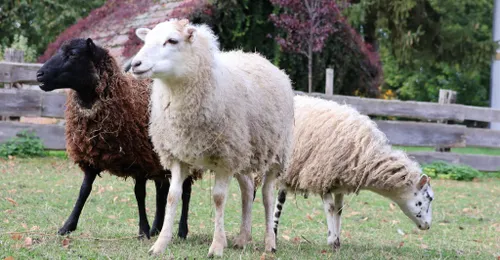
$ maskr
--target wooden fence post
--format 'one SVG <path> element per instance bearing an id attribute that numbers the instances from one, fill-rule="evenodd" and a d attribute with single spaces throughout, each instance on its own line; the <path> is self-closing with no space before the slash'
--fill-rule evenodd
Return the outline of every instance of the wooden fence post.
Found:
<path id="1" fill-rule="evenodd" d="M 24 51 L 12 48 L 6 48 L 4 54 L 4 60 L 10 62 L 24 63 Z M 22 84 L 18 83 L 14 83 L 10 84 L 5 82 L 4 87 L 5 88 L 18 88 L 18 89 L 22 88 Z M 4 117 L 0 118 L 0 120 L 9 121 L 20 121 L 20 117 L 15 116 L 12 116 L 8 117 Z"/>
<path id="2" fill-rule="evenodd" d="M 10 62 L 24 63 L 24 51 L 16 49 L 10 48 L 6 48 L 5 51 L 4 56 L 4 60 Z M 5 87 L 6 88 L 21 88 L 22 86 L 21 84 L 17 83 L 7 84 L 6 82 Z"/>
<path id="3" fill-rule="evenodd" d="M 457 92 L 452 90 L 440 89 L 439 92 L 439 98 L 438 103 L 441 104 L 453 104 L 456 102 Z M 436 146 L 435 149 L 438 152 L 450 152 L 450 147 Z M 438 120 L 437 123 L 441 123 L 446 124 L 448 120 Z"/>
<path id="4" fill-rule="evenodd" d="M 326 71 L 326 75 L 325 90 L 325 94 L 331 96 L 333 95 L 334 87 L 334 70 L 331 68 L 327 68 Z"/>

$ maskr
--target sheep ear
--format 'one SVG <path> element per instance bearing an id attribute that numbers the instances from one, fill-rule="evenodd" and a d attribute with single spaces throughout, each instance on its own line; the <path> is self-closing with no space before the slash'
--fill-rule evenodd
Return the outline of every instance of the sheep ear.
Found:
<path id="1" fill-rule="evenodd" d="M 91 38 L 87 38 L 86 42 L 88 50 L 93 56 L 96 52 L 96 46 L 95 44 Z"/>
<path id="2" fill-rule="evenodd" d="M 145 39 L 147 35 L 151 30 L 147 28 L 138 28 L 135 33 L 136 33 L 137 37 L 143 41 L 145 41 Z"/>
<path id="3" fill-rule="evenodd" d="M 418 180 L 417 189 L 420 190 L 421 190 L 424 186 L 430 182 L 430 178 L 426 175 L 422 175 L 419 181 Z"/>
<path id="4" fill-rule="evenodd" d="M 189 27 L 188 29 L 187 27 L 186 34 L 187 34 L 186 37 L 186 41 L 188 41 L 192 43 L 194 41 L 196 30 L 197 29 L 193 27 Z"/>

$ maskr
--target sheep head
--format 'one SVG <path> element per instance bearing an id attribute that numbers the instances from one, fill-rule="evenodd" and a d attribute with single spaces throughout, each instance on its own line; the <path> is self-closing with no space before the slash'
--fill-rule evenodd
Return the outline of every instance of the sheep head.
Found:
<path id="1" fill-rule="evenodd" d="M 426 230 L 430 228 L 432 220 L 432 212 L 431 203 L 434 198 L 434 194 L 430 184 L 430 177 L 424 174 L 420 177 L 419 181 L 406 189 L 393 200 L 397 203 L 404 213 L 422 230 Z"/>
<path id="2" fill-rule="evenodd" d="M 157 24 L 152 30 L 145 28 L 140 28 L 136 30 L 136 35 L 146 43 L 144 45 L 131 62 L 132 71 L 135 77 L 140 78 L 145 78 L 150 77 L 164 79 L 180 78 L 195 70 L 204 62 L 212 56 L 213 51 L 218 51 L 217 42 L 216 38 L 211 30 L 205 25 L 191 25 L 187 19 L 180 20 L 173 19 Z"/>
<path id="3" fill-rule="evenodd" d="M 51 91 L 57 89 L 69 88 L 81 93 L 89 93 L 94 92 L 99 80 L 98 70 L 96 64 L 102 59 L 106 52 L 105 50 L 95 45 L 91 38 L 85 39 L 78 38 L 67 41 L 63 44 L 54 56 L 53 56 L 37 71 L 37 80 L 40 84 L 40 88 L 45 91 Z"/>

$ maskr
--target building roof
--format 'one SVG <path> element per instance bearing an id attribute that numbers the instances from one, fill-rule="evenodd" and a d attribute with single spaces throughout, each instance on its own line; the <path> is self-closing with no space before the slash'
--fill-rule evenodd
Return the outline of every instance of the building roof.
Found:
<path id="1" fill-rule="evenodd" d="M 142 41 L 135 35 L 135 29 L 142 27 L 151 28 L 158 23 L 173 17 L 179 18 L 184 17 L 193 11 L 195 7 L 201 6 L 204 1 L 200 0 L 159 0 L 155 1 L 149 0 L 109 0 L 102 7 L 95 9 L 87 16 L 68 28 L 59 35 L 53 43 L 50 43 L 43 55 L 39 58 L 38 62 L 44 62 L 49 59 L 66 40 L 74 38 L 85 38 L 90 37 L 99 45 L 107 48 L 110 52 L 118 61 L 122 65 L 138 51 L 142 45 Z"/>

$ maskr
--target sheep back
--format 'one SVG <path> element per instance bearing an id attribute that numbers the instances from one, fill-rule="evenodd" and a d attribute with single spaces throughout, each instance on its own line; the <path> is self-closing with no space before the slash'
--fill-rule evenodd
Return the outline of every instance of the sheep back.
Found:
<path id="1" fill-rule="evenodd" d="M 281 180 L 287 187 L 296 191 L 323 194 L 336 191 L 343 192 L 354 192 L 360 188 L 373 187 L 377 189 L 389 190 L 399 188 L 418 180 L 421 170 L 418 164 L 408 158 L 404 152 L 392 149 L 386 137 L 369 117 L 362 115 L 357 111 L 347 105 L 340 105 L 334 102 L 305 96 L 295 96 L 295 109 L 294 146 L 290 168 Z"/>

